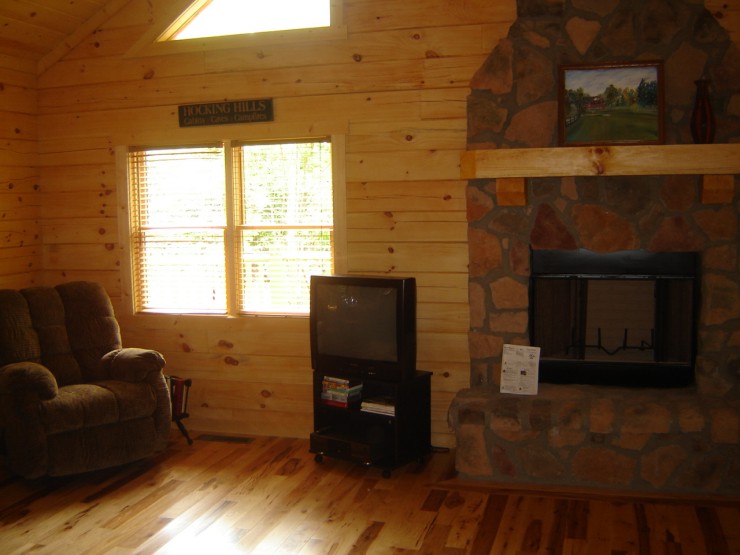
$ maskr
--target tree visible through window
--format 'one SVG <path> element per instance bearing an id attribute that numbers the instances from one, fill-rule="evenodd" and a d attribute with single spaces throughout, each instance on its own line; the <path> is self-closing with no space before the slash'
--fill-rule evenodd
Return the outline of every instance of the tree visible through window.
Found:
<path id="1" fill-rule="evenodd" d="M 268 312 L 279 306 L 287 311 L 296 304 L 308 311 L 308 292 L 311 273 L 330 273 L 332 269 L 332 221 L 331 153 L 328 143 L 311 142 L 286 144 L 244 145 L 236 150 L 235 162 L 243 192 L 239 206 L 239 249 L 243 263 L 241 269 L 241 306 L 243 311 Z"/>
<path id="2" fill-rule="evenodd" d="M 135 304 L 136 311 L 200 313 L 304 313 L 308 311 L 310 274 L 332 273 L 333 267 L 333 199 L 331 145 L 328 140 L 283 143 L 216 145 L 198 147 L 133 150 L 129 155 L 131 195 L 131 243 Z"/>
<path id="3" fill-rule="evenodd" d="M 171 40 L 177 40 L 273 31 L 326 27 L 330 26 L 330 0 L 202 0 L 193 4 L 180 20 L 175 28 L 169 32 Z"/>

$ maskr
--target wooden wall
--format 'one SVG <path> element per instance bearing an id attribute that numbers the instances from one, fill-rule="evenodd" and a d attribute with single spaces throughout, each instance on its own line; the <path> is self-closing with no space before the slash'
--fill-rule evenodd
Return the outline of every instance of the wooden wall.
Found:
<path id="1" fill-rule="evenodd" d="M 349 270 L 417 276 L 419 284 L 419 368 L 433 370 L 433 443 L 450 446 L 454 440 L 447 427 L 447 407 L 455 392 L 469 385 L 467 262 L 465 183 L 459 177 L 459 158 L 466 145 L 466 100 L 469 80 L 516 17 L 516 0 L 345 0 L 341 5 L 344 25 L 342 37 L 296 42 L 249 40 L 220 42 L 220 49 L 179 47 L 167 52 L 149 45 L 167 17 L 188 0 L 110 0 L 105 9 L 38 62 L 38 109 L 34 70 L 27 61 L 0 57 L 0 231 L 0 287 L 19 287 L 41 279 L 48 284 L 77 279 L 101 280 L 120 309 L 122 252 L 118 234 L 116 146 L 158 145 L 225 138 L 257 139 L 326 134 L 346 135 L 345 158 Z M 311 428 L 308 322 L 305 318 L 237 318 L 121 315 L 126 344 L 157 348 L 166 355 L 171 373 L 193 378 L 189 426 L 195 430 L 305 437 Z M 266 124 L 180 129 L 177 122 L 177 104 L 273 96 L 276 121 Z M 706 0 L 709 9 L 723 13 L 725 23 L 738 33 L 738 10 L 719 0 Z"/>
<path id="2" fill-rule="evenodd" d="M 40 280 L 42 267 L 41 246 L 39 181 L 37 155 L 37 82 L 35 65 L 32 60 L 0 54 L 0 267 L 0 287 L 17 288 L 33 285 Z"/>
<path id="3" fill-rule="evenodd" d="M 237 47 L 218 50 L 179 48 L 169 54 L 146 46 L 172 2 L 134 0 L 84 38 L 39 77 L 40 166 L 43 189 L 44 280 L 50 284 L 78 278 L 101 280 L 118 302 L 121 294 L 120 269 L 122 262 L 116 213 L 116 171 L 114 149 L 123 144 L 170 144 L 227 137 L 253 139 L 342 133 L 346 137 L 347 261 L 349 271 L 417 276 L 418 284 L 419 368 L 433 371 L 433 443 L 449 446 L 453 439 L 447 427 L 447 408 L 455 392 L 469 384 L 467 273 L 467 231 L 463 182 L 459 177 L 459 158 L 466 145 L 466 100 L 469 80 L 500 38 L 504 37 L 515 16 L 514 3 L 479 0 L 464 3 L 435 0 L 355 0 L 343 3 L 344 37 L 296 43 L 242 41 Z M 307 318 L 233 318 L 178 316 L 121 316 L 126 344 L 157 348 L 166 355 L 171 373 L 192 378 L 189 425 L 194 429 L 251 434 L 306 436 L 311 428 L 309 343 Z M 179 129 L 177 121 L 177 104 L 263 97 L 274 97 L 274 123 Z"/>
<path id="4" fill-rule="evenodd" d="M 729 2 L 726 0 L 704 0 L 704 5 L 714 16 L 717 20 L 729 33 L 732 40 L 736 45 L 740 43 L 740 3 L 736 2 Z"/>

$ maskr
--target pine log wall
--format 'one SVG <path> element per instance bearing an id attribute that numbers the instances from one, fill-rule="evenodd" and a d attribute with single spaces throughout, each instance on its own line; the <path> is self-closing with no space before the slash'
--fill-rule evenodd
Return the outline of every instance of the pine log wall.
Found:
<path id="1" fill-rule="evenodd" d="M 296 43 L 247 41 L 237 49 L 183 49 L 164 55 L 147 51 L 147 42 L 164 15 L 186 5 L 186 0 L 112 0 L 98 17 L 79 29 L 36 67 L 11 57 L 0 56 L 0 288 L 83 279 L 100 280 L 120 307 L 122 259 L 118 231 L 115 150 L 118 146 L 179 143 L 224 138 L 259 139 L 336 133 L 346 137 L 346 154 L 342 165 L 346 174 L 348 270 L 416 276 L 419 284 L 419 368 L 433 370 L 433 444 L 450 446 L 454 440 L 447 423 L 447 409 L 456 391 L 469 386 L 466 184 L 460 177 L 459 159 L 466 146 L 466 102 L 470 79 L 515 19 L 515 0 L 345 0 L 342 6 L 346 37 Z M 304 437 L 311 429 L 310 370 L 307 318 L 121 317 L 125 344 L 157 348 L 167 356 L 169 372 L 193 379 L 189 427 L 209 431 Z M 267 124 L 180 129 L 177 123 L 178 104 L 264 97 L 275 98 L 275 122 Z M 706 5 L 730 31 L 735 41 L 740 33 L 740 9 L 720 0 L 706 0 Z"/>
<path id="2" fill-rule="evenodd" d="M 37 81 L 35 64 L 0 53 L 0 288 L 16 288 L 40 282 L 42 274 L 42 242 L 40 222 L 39 166 L 36 153 L 38 144 L 37 121 Z"/>

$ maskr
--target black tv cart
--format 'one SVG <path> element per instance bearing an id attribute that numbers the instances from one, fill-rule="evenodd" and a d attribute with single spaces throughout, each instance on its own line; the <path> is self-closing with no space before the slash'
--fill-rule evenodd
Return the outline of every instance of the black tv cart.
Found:
<path id="1" fill-rule="evenodd" d="M 313 381 L 314 431 L 310 437 L 310 451 L 315 454 L 316 462 L 321 463 L 325 455 L 381 468 L 385 477 L 389 477 L 392 470 L 415 460 L 421 462 L 431 451 L 431 372 L 417 371 L 406 381 L 386 381 L 332 372 L 315 371 Z M 327 379 L 348 380 L 353 385 L 362 384 L 359 398 L 350 399 L 347 406 L 321 398 Z M 387 399 L 389 415 L 370 411 L 373 407 L 363 407 L 363 403 L 379 399 Z"/>

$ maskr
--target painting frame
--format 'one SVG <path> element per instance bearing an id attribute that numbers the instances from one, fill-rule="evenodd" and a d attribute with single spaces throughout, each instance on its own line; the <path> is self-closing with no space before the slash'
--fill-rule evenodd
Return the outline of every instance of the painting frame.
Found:
<path id="1" fill-rule="evenodd" d="M 559 66 L 558 99 L 558 141 L 560 146 L 625 145 L 655 145 L 664 143 L 664 92 L 663 63 L 659 61 L 588 64 L 564 64 Z"/>

